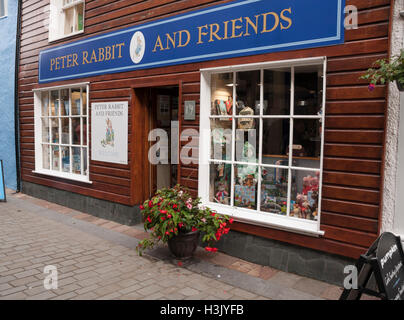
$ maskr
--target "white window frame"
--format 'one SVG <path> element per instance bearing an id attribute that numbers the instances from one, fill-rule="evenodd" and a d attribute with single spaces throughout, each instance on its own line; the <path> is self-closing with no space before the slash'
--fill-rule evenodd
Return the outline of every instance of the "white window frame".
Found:
<path id="1" fill-rule="evenodd" d="M 2 18 L 6 18 L 8 15 L 8 1 L 6 0 L 0 0 L 1 1 L 3 1 L 4 9 L 4 14 L 2 15 L 0 15 L 0 19 Z"/>
<path id="2" fill-rule="evenodd" d="M 89 135 L 89 82 L 81 83 L 68 85 L 43 88 L 33 90 L 34 94 L 34 119 L 35 141 L 35 168 L 34 173 L 88 183 L 92 183 L 89 178 L 90 172 L 90 165 L 89 150 L 90 146 Z M 42 93 L 48 92 L 48 108 L 50 107 L 51 91 L 58 91 L 59 101 L 61 97 L 61 90 L 69 88 L 69 108 L 70 106 L 69 116 L 61 116 L 61 107 L 58 108 L 58 115 L 53 117 L 59 120 L 59 143 L 53 143 L 49 142 L 47 143 L 42 141 L 43 133 L 42 119 L 46 117 L 42 115 Z M 70 114 L 72 109 L 71 92 L 72 89 L 80 89 L 81 93 L 80 115 L 75 116 Z M 71 140 L 72 118 L 80 118 L 81 127 L 80 136 L 80 145 L 74 145 Z M 72 163 L 72 147 L 80 148 L 80 164 L 81 174 L 76 174 L 72 172 L 73 168 Z M 61 119 L 65 117 L 69 119 L 69 144 L 62 144 L 61 125 Z M 70 154 L 69 158 L 70 162 L 69 168 L 70 172 L 62 172 L 62 157 L 60 151 L 62 147 L 68 147 Z M 59 148 L 59 171 L 52 170 L 52 154 L 51 145 L 57 145 Z M 83 89 L 86 89 L 86 145 L 83 144 L 84 139 L 83 134 Z M 43 153 L 42 145 L 49 145 L 50 169 L 43 169 Z M 52 116 L 48 116 L 49 122 L 49 139 L 51 139 L 51 122 Z M 84 174 L 84 155 L 86 156 L 87 162 L 87 172 Z M 86 148 L 86 153 L 83 152 L 83 148 Z"/>
<path id="3" fill-rule="evenodd" d="M 50 7 L 49 28 L 49 32 L 48 41 L 50 42 L 73 36 L 79 34 L 84 33 L 85 11 L 85 0 L 69 0 L 72 2 L 65 5 L 63 5 L 63 0 L 51 0 Z M 68 34 L 64 34 L 65 22 L 65 10 L 74 7 L 74 14 L 73 16 L 76 20 L 76 9 L 79 4 L 83 4 L 83 29 L 78 31 L 74 31 Z M 75 26 L 75 21 L 73 21 L 73 26 Z"/>
<path id="4" fill-rule="evenodd" d="M 271 227 L 312 236 L 322 236 L 325 232 L 320 230 L 323 171 L 325 107 L 326 101 L 326 81 L 327 57 L 317 57 L 315 58 L 300 59 L 222 67 L 217 68 L 201 69 L 201 86 L 200 90 L 201 96 L 199 160 L 199 171 L 198 192 L 203 204 L 220 213 L 232 216 L 238 221 L 256 225 Z M 292 74 L 291 84 L 290 115 L 282 116 L 263 116 L 261 107 L 261 115 L 251 116 L 260 119 L 260 138 L 262 134 L 262 120 L 266 118 L 272 119 L 281 118 L 291 119 L 290 132 L 290 140 L 293 140 L 293 119 L 318 119 L 322 121 L 323 127 L 321 135 L 320 169 L 293 167 L 291 161 L 293 153 L 293 145 L 289 142 L 289 166 L 283 166 L 262 164 L 262 147 L 259 152 L 258 176 L 260 176 L 262 167 L 289 169 L 287 216 L 260 211 L 260 184 L 257 188 L 257 211 L 233 206 L 234 192 L 234 168 L 231 174 L 231 205 L 214 203 L 209 200 L 210 176 L 210 163 L 244 164 L 238 161 L 211 160 L 211 144 L 210 121 L 214 116 L 210 115 L 211 105 L 211 74 L 233 73 L 233 81 L 236 81 L 236 72 L 261 70 L 261 84 L 263 81 L 263 70 L 285 67 L 291 68 Z M 317 116 L 294 115 L 294 67 L 323 65 L 322 114 Z M 298 170 L 316 172 L 320 172 L 318 208 L 318 219 L 314 221 L 289 217 L 291 193 L 291 170 Z M 235 114 L 236 106 L 236 87 L 233 82 L 233 115 L 228 117 L 234 122 L 238 116 Z M 260 105 L 263 106 L 263 86 L 261 85 Z M 235 138 L 233 129 L 232 149 L 235 153 Z M 250 162 L 245 164 L 252 165 Z"/>

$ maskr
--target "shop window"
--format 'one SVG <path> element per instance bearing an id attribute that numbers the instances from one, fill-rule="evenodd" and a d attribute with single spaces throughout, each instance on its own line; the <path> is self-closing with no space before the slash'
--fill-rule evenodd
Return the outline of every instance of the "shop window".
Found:
<path id="1" fill-rule="evenodd" d="M 5 17 L 7 14 L 7 0 L 0 0 L 0 18 L 3 17 Z"/>
<path id="2" fill-rule="evenodd" d="M 55 40 L 83 32 L 84 28 L 84 8 L 85 0 L 51 0 L 50 3 L 49 35 L 49 41 Z"/>
<path id="3" fill-rule="evenodd" d="M 287 62 L 269 63 L 251 69 L 247 66 L 231 67 L 228 71 L 202 70 L 201 99 L 201 108 L 210 109 L 201 120 L 201 132 L 210 132 L 210 136 L 201 136 L 200 173 L 199 193 L 204 202 L 219 212 L 237 217 L 241 220 L 295 229 L 304 232 L 320 234 L 319 225 L 320 216 L 323 140 L 322 125 L 324 121 L 323 111 L 325 100 L 325 57 Z"/>
<path id="4" fill-rule="evenodd" d="M 88 165 L 88 115 L 87 104 L 88 98 L 88 85 L 71 87 L 53 88 L 39 91 L 35 91 L 35 149 L 36 167 L 35 172 L 43 174 L 53 175 L 81 181 L 88 181 L 89 174 Z"/>

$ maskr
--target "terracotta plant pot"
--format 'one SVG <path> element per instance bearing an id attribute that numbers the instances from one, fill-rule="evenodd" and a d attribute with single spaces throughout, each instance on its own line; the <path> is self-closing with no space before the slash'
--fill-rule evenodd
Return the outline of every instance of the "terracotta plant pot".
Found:
<path id="1" fill-rule="evenodd" d="M 176 258 L 181 259 L 187 259 L 192 257 L 198 245 L 199 241 L 200 231 L 194 231 L 192 232 L 184 233 L 180 233 L 169 240 L 168 241 L 168 245 L 171 252 Z"/>

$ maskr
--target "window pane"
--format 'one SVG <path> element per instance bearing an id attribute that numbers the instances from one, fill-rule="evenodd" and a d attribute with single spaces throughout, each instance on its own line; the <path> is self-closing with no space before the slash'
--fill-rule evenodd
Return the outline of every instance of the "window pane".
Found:
<path id="1" fill-rule="evenodd" d="M 232 121 L 228 119 L 211 119 L 211 158 L 218 160 L 231 160 L 232 154 Z"/>
<path id="2" fill-rule="evenodd" d="M 230 193 L 231 183 L 231 170 L 232 166 L 228 164 L 210 164 L 210 201 L 212 202 L 230 205 L 230 199 L 231 191 Z"/>
<path id="3" fill-rule="evenodd" d="M 279 70 L 264 70 L 264 94 L 263 115 L 290 115 L 290 101 L 291 79 L 291 73 L 290 69 Z"/>
<path id="4" fill-rule="evenodd" d="M 51 119 L 51 129 L 52 135 L 51 140 L 52 138 L 52 143 L 59 143 L 59 119 Z"/>
<path id="5" fill-rule="evenodd" d="M 3 0 L 0 0 L 0 17 L 4 16 L 5 15 L 5 11 L 4 2 Z"/>
<path id="6" fill-rule="evenodd" d="M 69 90 L 68 89 L 64 89 L 62 90 L 61 91 L 61 106 L 62 104 L 61 112 L 61 116 L 68 116 L 70 112 L 69 94 Z"/>
<path id="7" fill-rule="evenodd" d="M 42 142 L 47 143 L 49 143 L 49 118 L 43 118 L 41 119 L 42 123 Z"/>
<path id="8" fill-rule="evenodd" d="M 87 155 L 87 148 L 82 148 L 83 156 L 83 174 L 86 175 L 87 175 L 88 166 Z"/>
<path id="9" fill-rule="evenodd" d="M 63 118 L 61 119 L 62 127 L 62 144 L 70 144 L 69 135 L 69 118 Z"/>
<path id="10" fill-rule="evenodd" d="M 263 119 L 263 140 L 262 163 L 266 164 L 281 165 L 288 165 L 288 147 L 290 143 L 290 119 Z"/>
<path id="11" fill-rule="evenodd" d="M 294 122 L 293 150 L 293 160 L 296 161 L 296 165 L 300 167 L 316 168 L 320 168 L 321 141 L 320 128 L 320 119 L 295 119 Z"/>
<path id="12" fill-rule="evenodd" d="M 323 80 L 322 77 L 323 69 L 323 65 L 317 66 L 295 67 L 295 100 L 294 115 L 317 115 L 320 111 L 322 107 Z"/>
<path id="13" fill-rule="evenodd" d="M 87 115 L 87 95 L 86 88 L 83 88 L 82 91 L 82 113 L 83 115 Z"/>
<path id="14" fill-rule="evenodd" d="M 257 163 L 259 155 L 259 130 L 257 125 L 257 129 L 245 130 L 241 129 L 237 129 L 236 134 L 236 161 L 241 162 L 246 162 Z"/>
<path id="15" fill-rule="evenodd" d="M 49 114 L 49 93 L 46 91 L 41 93 L 42 107 L 42 116 L 48 116 Z"/>
<path id="16" fill-rule="evenodd" d="M 83 145 L 87 145 L 87 117 L 83 117 L 82 119 L 83 127 Z"/>
<path id="17" fill-rule="evenodd" d="M 52 170 L 54 170 L 59 171 L 60 167 L 59 158 L 59 147 L 57 146 L 52 146 Z"/>
<path id="18" fill-rule="evenodd" d="M 70 148 L 68 147 L 61 147 L 62 157 L 62 171 L 65 172 L 70 172 Z"/>
<path id="19" fill-rule="evenodd" d="M 256 209 L 257 189 L 258 167 L 253 165 L 235 165 L 235 178 L 234 201 L 234 205 L 238 207 L 253 209 Z"/>
<path id="20" fill-rule="evenodd" d="M 211 78 L 211 115 L 223 115 L 225 116 L 234 114 L 232 109 L 233 105 L 233 73 L 224 73 L 222 74 L 213 74 Z"/>
<path id="21" fill-rule="evenodd" d="M 79 31 L 83 30 L 83 23 L 84 7 L 82 3 L 76 6 L 76 20 L 75 31 Z"/>
<path id="22" fill-rule="evenodd" d="M 71 101 L 72 105 L 71 112 L 72 115 L 80 115 L 80 89 L 71 89 Z"/>
<path id="23" fill-rule="evenodd" d="M 45 169 L 50 169 L 50 153 L 49 146 L 47 145 L 43 145 L 42 148 L 42 168 Z"/>
<path id="24" fill-rule="evenodd" d="M 74 18 L 74 7 L 71 7 L 71 8 L 64 10 L 65 15 L 64 34 L 67 35 L 74 32 L 73 20 Z"/>
<path id="25" fill-rule="evenodd" d="M 302 219 L 317 220 L 318 216 L 319 176 L 319 172 L 315 172 L 296 170 L 292 170 L 293 174 L 292 190 L 291 197 L 291 209 L 290 216 Z"/>
<path id="26" fill-rule="evenodd" d="M 260 113 L 259 109 L 260 101 L 260 71 L 258 70 L 256 71 L 238 72 L 236 81 L 237 103 L 236 102 L 237 115 L 249 115 L 254 114 L 259 115 Z"/>
<path id="27" fill-rule="evenodd" d="M 72 123 L 72 144 L 77 145 L 81 145 L 80 127 L 80 118 L 73 118 L 71 119 Z"/>
<path id="28" fill-rule="evenodd" d="M 261 195 L 261 211 L 268 212 L 276 214 L 286 215 L 287 211 L 287 204 L 288 182 L 288 169 L 262 168 Z"/>
<path id="29" fill-rule="evenodd" d="M 59 114 L 59 91 L 57 90 L 55 91 L 51 91 L 51 116 L 58 116 Z"/>
<path id="30" fill-rule="evenodd" d="M 81 174 L 81 148 L 77 147 L 72 147 L 72 172 L 76 174 Z"/>

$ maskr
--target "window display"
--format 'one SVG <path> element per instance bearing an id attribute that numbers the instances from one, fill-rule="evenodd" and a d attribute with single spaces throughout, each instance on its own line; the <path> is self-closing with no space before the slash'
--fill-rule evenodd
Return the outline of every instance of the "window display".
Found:
<path id="1" fill-rule="evenodd" d="M 260 220 L 263 215 L 271 215 L 299 221 L 319 221 L 319 213 L 321 174 L 321 158 L 323 150 L 322 140 L 323 134 L 322 130 L 324 89 L 324 60 L 318 59 L 318 64 L 281 67 L 238 72 L 212 73 L 210 77 L 210 128 L 211 132 L 209 202 L 226 205 L 233 211 L 223 212 L 238 215 L 242 211 L 234 211 L 235 208 L 246 210 L 252 214 L 256 212 L 262 214 L 253 218 Z"/>
<path id="2" fill-rule="evenodd" d="M 41 144 L 41 153 L 42 161 L 37 163 L 36 171 L 48 170 L 50 174 L 56 174 L 60 173 L 84 176 L 88 180 L 87 159 L 87 91 L 87 87 L 77 87 L 73 88 L 54 89 L 40 92 L 40 105 L 36 106 L 40 111 L 41 125 L 34 129 L 39 130 L 41 139 L 35 143 Z"/>

